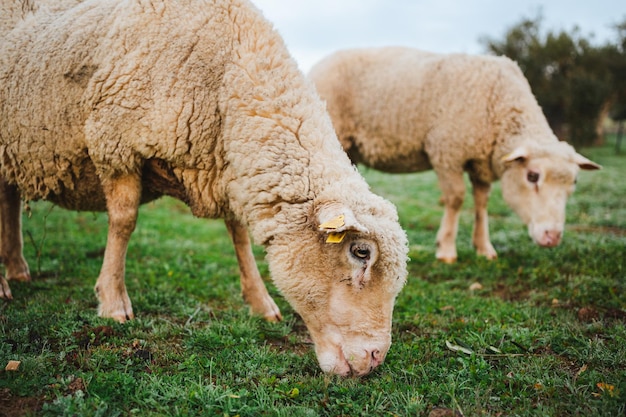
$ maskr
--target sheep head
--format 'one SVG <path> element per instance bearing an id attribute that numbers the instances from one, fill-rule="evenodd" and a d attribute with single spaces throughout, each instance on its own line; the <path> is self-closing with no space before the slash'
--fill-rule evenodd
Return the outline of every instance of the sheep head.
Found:
<path id="1" fill-rule="evenodd" d="M 405 234 L 398 224 L 395 208 L 380 197 L 369 195 L 377 202 L 374 208 L 365 204 L 354 210 L 339 202 L 326 202 L 316 205 L 306 224 L 290 235 L 276 236 L 267 249 L 269 265 L 274 282 L 305 322 L 312 338 L 320 367 L 326 372 L 342 375 L 366 375 L 383 362 L 391 343 L 391 327 L 393 307 L 397 296 L 406 281 L 407 243 Z"/>
<path id="2" fill-rule="evenodd" d="M 600 166 L 579 154 L 569 145 L 563 142 L 558 142 L 541 148 L 536 145 L 528 144 L 521 145 L 501 159 L 507 166 L 501 178 L 503 196 L 508 205 L 514 210 L 528 227 L 528 232 L 534 242 L 541 246 L 548 247 L 554 247 L 560 243 L 564 229 L 566 200 L 574 191 L 577 177 L 579 170 L 599 170 Z"/>

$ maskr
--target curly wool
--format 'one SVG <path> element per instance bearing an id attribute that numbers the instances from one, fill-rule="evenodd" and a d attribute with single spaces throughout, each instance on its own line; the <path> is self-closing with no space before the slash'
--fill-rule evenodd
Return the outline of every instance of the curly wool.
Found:
<path id="1" fill-rule="evenodd" d="M 4 35 L 0 44 L 0 198 L 3 224 L 0 249 L 9 277 L 30 278 L 21 249 L 18 190 L 24 199 L 47 199 L 72 210 L 108 210 L 109 228 L 102 267 L 96 286 L 100 315 L 123 322 L 135 316 L 124 284 L 126 247 L 135 227 L 139 203 L 167 194 L 186 202 L 197 217 L 224 217 L 239 260 L 243 295 L 255 311 L 271 319 L 280 319 L 280 312 L 267 291 L 256 267 L 247 232 L 265 248 L 273 281 L 309 327 L 321 368 L 329 373 L 365 375 L 382 363 L 391 343 L 391 317 L 395 298 L 405 282 L 408 245 L 392 204 L 372 194 L 341 148 L 321 100 L 288 53 L 281 38 L 255 7 L 246 0 L 87 0 L 64 10 L 30 10 Z M 332 218 L 343 220 L 343 241 L 327 243 L 333 228 L 319 227 Z M 9 288 L 0 276 L 0 297 L 11 298 Z M 27 2 L 2 2 L 3 9 L 14 4 L 16 15 Z"/>
<path id="2" fill-rule="evenodd" d="M 243 1 L 224 1 L 214 4 L 201 1 L 104 1 L 85 1 L 64 12 L 36 13 L 20 22 L 0 44 L 0 77 L 6 87 L 0 94 L 0 153 L 2 157 L 2 175 L 11 183 L 18 184 L 25 200 L 48 199 L 71 209 L 105 210 L 100 190 L 101 178 L 143 171 L 148 160 L 162 160 L 188 192 L 184 197 L 198 217 L 220 217 L 232 212 L 248 224 L 257 224 L 253 231 L 257 241 L 266 241 L 272 233 L 254 220 L 273 215 L 277 202 L 309 202 L 330 183 L 355 180 L 352 186 L 367 193 L 367 186 L 351 167 L 334 138 L 334 132 L 311 85 L 304 83 L 296 64 L 285 49 L 282 39 L 252 6 Z"/>
<path id="3" fill-rule="evenodd" d="M 314 82 L 321 96 L 325 99 L 340 141 L 353 160 L 387 172 L 413 172 L 427 170 L 433 167 L 458 170 L 469 167 L 478 178 L 485 182 L 491 182 L 500 177 L 504 168 L 501 158 L 524 141 L 548 143 L 557 141 L 533 95 L 525 78 L 516 63 L 505 57 L 480 56 L 461 54 L 442 55 L 403 47 L 388 47 L 339 51 L 329 56 L 313 67 L 309 75 Z"/>
<path id="4" fill-rule="evenodd" d="M 405 280 L 406 237 L 399 228 L 394 206 L 369 192 L 369 187 L 342 150 L 322 101 L 290 56 L 280 36 L 253 5 L 244 0 L 199 1 L 131 0 L 65 0 L 66 11 L 60 6 L 44 13 L 18 12 L 23 18 L 0 42 L 0 77 L 5 87 L 0 92 L 0 138 L 1 174 L 9 183 L 17 185 L 24 200 L 47 199 L 72 210 L 106 210 L 102 182 L 130 173 L 142 176 L 143 202 L 167 193 L 186 202 L 197 217 L 233 217 L 248 228 L 255 242 L 267 245 L 275 236 L 296 234 L 303 230 L 316 230 L 315 210 L 329 201 L 340 202 L 358 217 L 375 214 L 391 224 L 380 241 L 390 241 L 393 267 L 403 269 L 399 278 Z M 18 7 L 19 3 L 4 1 L 2 8 Z"/>
<path id="5" fill-rule="evenodd" d="M 361 163 L 386 172 L 417 172 L 432 169 L 436 172 L 444 206 L 444 213 L 437 236 L 437 258 L 447 262 L 455 262 L 457 255 L 455 243 L 458 227 L 459 212 L 465 195 L 464 172 L 469 174 L 474 198 L 475 222 L 472 240 L 478 254 L 494 259 L 497 255 L 489 239 L 487 212 L 487 202 L 492 182 L 500 179 L 504 199 L 528 226 L 529 234 L 538 245 L 550 247 L 558 245 L 563 234 L 566 199 L 572 192 L 579 169 L 593 170 L 601 167 L 580 155 L 569 145 L 558 140 L 551 130 L 526 80 L 518 66 L 508 58 L 459 54 L 443 55 L 402 47 L 391 47 L 340 51 L 326 58 L 312 68 L 310 75 L 327 106 L 340 141 L 353 162 Z"/>

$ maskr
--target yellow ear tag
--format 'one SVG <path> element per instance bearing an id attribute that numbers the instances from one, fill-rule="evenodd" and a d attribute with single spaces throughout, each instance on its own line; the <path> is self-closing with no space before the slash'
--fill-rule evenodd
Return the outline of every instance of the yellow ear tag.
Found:
<path id="1" fill-rule="evenodd" d="M 322 230 L 334 230 L 345 225 L 344 219 L 345 219 L 344 215 L 339 215 L 339 216 L 324 223 L 320 225 L 319 224 L 319 229 Z"/>
<path id="2" fill-rule="evenodd" d="M 344 232 L 333 232 L 328 234 L 326 241 L 326 243 L 332 243 L 336 244 L 342 242 L 347 232 L 343 231 Z"/>

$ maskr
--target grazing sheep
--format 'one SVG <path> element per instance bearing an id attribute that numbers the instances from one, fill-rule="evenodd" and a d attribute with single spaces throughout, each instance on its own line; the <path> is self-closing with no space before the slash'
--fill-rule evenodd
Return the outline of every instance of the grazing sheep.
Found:
<path id="1" fill-rule="evenodd" d="M 313 67 L 309 75 L 315 84 L 321 97 L 325 100 L 340 142 L 354 163 L 361 163 L 379 170 L 394 173 L 416 172 L 433 169 L 437 174 L 445 209 L 437 237 L 437 259 L 453 263 L 457 257 L 455 242 L 459 215 L 465 192 L 462 172 L 467 171 L 471 180 L 475 205 L 475 219 L 473 242 L 478 254 L 494 259 L 497 255 L 490 241 L 487 220 L 487 203 L 491 182 L 501 178 L 504 199 L 528 226 L 529 234 L 537 244 L 547 247 L 556 246 L 560 242 L 564 227 L 566 198 L 573 192 L 578 169 L 599 169 L 598 165 L 580 155 L 569 145 L 559 141 L 552 132 L 521 71 L 513 61 L 503 57 L 470 56 L 461 54 L 441 55 L 400 47 L 340 51 L 327 57 Z"/>
<path id="2" fill-rule="evenodd" d="M 34 11 L 1 37 L 0 50 L 0 183 L 1 254 L 8 278 L 30 279 L 29 269 L 22 255 L 19 201 L 45 199 L 72 210 L 107 210 L 110 222 L 102 267 L 95 289 L 100 302 L 99 314 L 122 322 L 134 316 L 124 282 L 126 248 L 136 223 L 139 205 L 165 194 L 183 200 L 197 217 L 225 219 L 239 258 L 243 294 L 255 312 L 279 320 L 279 311 L 265 288 L 251 254 L 248 230 L 255 242 L 264 245 L 273 282 L 307 323 L 321 368 L 330 373 L 364 375 L 382 362 L 390 345 L 392 305 L 406 278 L 407 243 L 393 204 L 373 194 L 341 149 L 323 104 L 286 50 L 283 41 L 257 9 L 245 0 L 87 0 L 62 12 Z M 14 2 L 2 0 L 5 10 Z M 3 296 L 10 297 L 7 286 Z"/>

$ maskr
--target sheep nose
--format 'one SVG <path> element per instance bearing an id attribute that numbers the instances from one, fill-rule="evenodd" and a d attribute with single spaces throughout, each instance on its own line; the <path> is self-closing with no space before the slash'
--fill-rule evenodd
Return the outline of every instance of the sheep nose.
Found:
<path id="1" fill-rule="evenodd" d="M 544 246 L 553 247 L 558 245 L 561 239 L 561 235 L 562 235 L 561 231 L 553 230 L 546 230 L 544 233 L 544 237 L 543 242 Z"/>
<path id="2" fill-rule="evenodd" d="M 375 349 L 370 352 L 372 368 L 376 367 L 382 363 L 384 359 L 384 356 L 379 349 Z"/>

